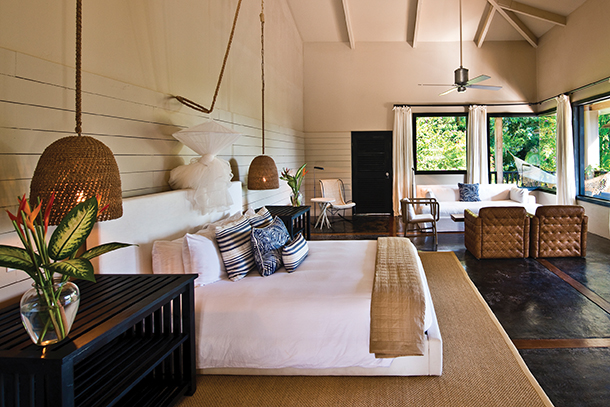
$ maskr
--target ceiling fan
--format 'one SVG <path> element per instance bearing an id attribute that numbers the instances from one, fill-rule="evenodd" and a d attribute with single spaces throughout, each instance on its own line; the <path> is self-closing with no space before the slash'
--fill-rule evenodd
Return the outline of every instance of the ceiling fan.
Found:
<path id="1" fill-rule="evenodd" d="M 468 88 L 490 90 L 500 90 L 502 86 L 482 85 L 476 85 L 481 82 L 491 78 L 487 75 L 481 75 L 469 80 L 468 69 L 463 67 L 462 60 L 462 1 L 460 0 L 459 3 L 460 31 L 460 67 L 454 71 L 454 85 L 424 84 L 420 84 L 420 86 L 451 86 L 451 88 L 439 94 L 441 96 L 448 94 L 454 91 L 463 92 Z"/>

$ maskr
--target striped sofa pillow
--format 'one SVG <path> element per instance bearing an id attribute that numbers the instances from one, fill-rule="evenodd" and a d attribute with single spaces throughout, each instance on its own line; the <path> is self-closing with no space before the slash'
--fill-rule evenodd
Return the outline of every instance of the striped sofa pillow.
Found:
<path id="1" fill-rule="evenodd" d="M 269 225 L 273 222 L 273 218 L 271 214 L 266 207 L 262 206 L 264 207 L 260 208 L 256 214 L 249 218 L 250 225 L 254 228 L 261 228 L 265 227 Z"/>
<path id="2" fill-rule="evenodd" d="M 216 240 L 229 278 L 233 281 L 237 281 L 246 276 L 250 271 L 255 269 L 255 262 L 250 237 L 252 228 L 247 217 L 243 217 L 235 223 L 221 227 L 216 228 Z"/>
<path id="3" fill-rule="evenodd" d="M 300 232 L 294 239 L 283 248 L 282 253 L 282 257 L 286 270 L 290 273 L 296 270 L 299 266 L 304 260 L 307 256 L 309 251 L 307 242 Z"/>

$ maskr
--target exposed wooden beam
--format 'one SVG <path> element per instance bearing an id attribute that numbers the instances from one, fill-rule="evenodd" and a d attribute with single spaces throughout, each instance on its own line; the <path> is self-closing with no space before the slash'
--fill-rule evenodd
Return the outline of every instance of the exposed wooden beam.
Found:
<path id="1" fill-rule="evenodd" d="M 532 32 L 518 17 L 514 12 L 502 8 L 497 0 L 487 0 L 495 9 L 498 13 L 504 17 L 509 24 L 519 32 L 522 37 L 527 41 L 536 49 L 538 45 L 538 39 Z"/>
<path id="2" fill-rule="evenodd" d="M 490 3 L 486 3 L 486 7 L 482 16 L 474 39 L 475 44 L 480 48 L 482 45 L 485 39 L 489 29 L 492 21 L 495 14 L 495 9 Z"/>
<path id="3" fill-rule="evenodd" d="M 344 13 L 345 21 L 350 48 L 355 50 L 355 42 L 352 29 L 350 16 L 349 11 L 348 0 L 342 0 L 343 9 Z"/>
<path id="4" fill-rule="evenodd" d="M 545 10 L 535 7 L 527 5 L 517 1 L 507 0 L 498 0 L 498 4 L 504 9 L 528 16 L 554 24 L 564 26 L 566 25 L 566 16 L 561 15 Z"/>
<path id="5" fill-rule="evenodd" d="M 413 26 L 412 45 L 414 49 L 417 45 L 418 36 L 420 21 L 420 13 L 423 0 L 415 0 L 416 5 L 415 18 Z"/>

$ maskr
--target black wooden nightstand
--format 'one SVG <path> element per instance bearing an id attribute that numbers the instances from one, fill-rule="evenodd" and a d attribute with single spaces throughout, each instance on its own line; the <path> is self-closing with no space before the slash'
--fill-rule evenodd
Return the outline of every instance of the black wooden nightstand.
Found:
<path id="1" fill-rule="evenodd" d="M 192 395 L 196 389 L 195 367 L 194 294 L 194 275 L 106 275 L 96 275 L 97 283 L 80 280 L 76 281 L 81 293 L 80 307 L 68 338 L 56 344 L 44 348 L 33 344 L 21 323 L 18 303 L 0 310 L 0 405 L 13 405 L 19 399 L 18 405 L 39 406 L 90 406 L 123 405 L 172 406 L 185 395 Z"/>

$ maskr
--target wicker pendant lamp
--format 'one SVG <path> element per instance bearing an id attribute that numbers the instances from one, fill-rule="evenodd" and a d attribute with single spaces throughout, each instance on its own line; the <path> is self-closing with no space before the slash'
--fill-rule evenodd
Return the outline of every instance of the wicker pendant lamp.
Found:
<path id="1" fill-rule="evenodd" d="M 122 217 L 122 193 L 120 176 L 118 166 L 111 150 L 104 144 L 95 138 L 82 135 L 81 106 L 81 60 L 82 16 L 82 0 L 76 0 L 76 93 L 75 112 L 76 124 L 75 131 L 77 135 L 65 137 L 56 141 L 45 149 L 37 164 L 30 186 L 30 200 L 35 203 L 39 197 L 44 203 L 49 202 L 51 194 L 56 193 L 49 223 L 56 226 L 76 204 L 97 195 L 101 196 L 100 208 L 108 205 L 108 209 L 102 212 L 98 217 L 98 221 L 110 220 Z"/>
<path id="2" fill-rule="evenodd" d="M 261 26 L 261 74 L 262 112 L 262 154 L 254 158 L 250 165 L 248 173 L 248 190 L 266 190 L 279 188 L 279 179 L 277 167 L 273 159 L 269 156 L 265 155 L 265 119 L 264 115 L 265 105 L 264 98 L 265 88 L 264 65 L 264 0 L 261 0 L 261 12 L 260 16 Z"/>

